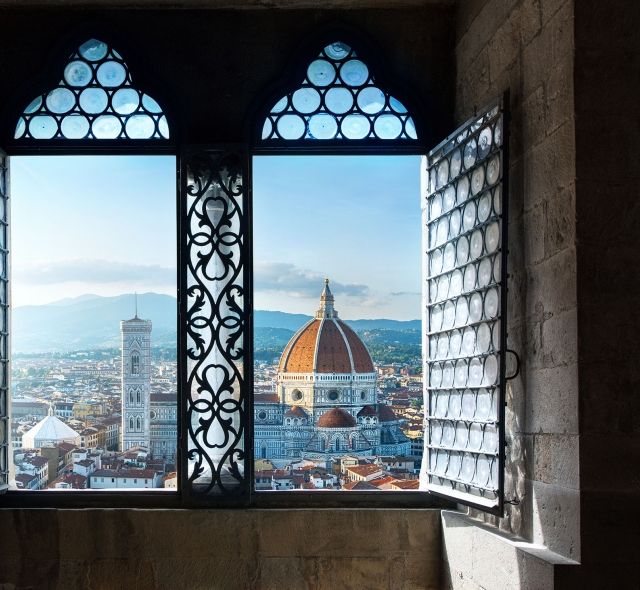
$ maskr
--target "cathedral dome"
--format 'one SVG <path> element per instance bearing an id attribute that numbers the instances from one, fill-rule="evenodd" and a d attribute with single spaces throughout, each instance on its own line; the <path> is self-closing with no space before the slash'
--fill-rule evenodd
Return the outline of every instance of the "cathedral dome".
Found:
<path id="1" fill-rule="evenodd" d="M 314 318 L 306 324 L 294 335 L 285 348 L 279 363 L 279 372 L 292 373 L 373 373 L 374 369 L 372 360 L 365 345 L 353 330 L 339 318 L 337 311 L 333 308 L 334 298 L 329 288 L 327 278 L 321 297 L 321 305 Z"/>
<path id="2" fill-rule="evenodd" d="M 356 426 L 356 421 L 348 412 L 340 408 L 333 408 L 322 415 L 317 422 L 317 427 L 322 428 L 350 428 Z"/>

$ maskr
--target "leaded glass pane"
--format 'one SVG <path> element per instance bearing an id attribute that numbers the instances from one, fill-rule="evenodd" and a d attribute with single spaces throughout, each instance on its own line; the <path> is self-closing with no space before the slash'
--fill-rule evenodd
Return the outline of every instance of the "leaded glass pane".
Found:
<path id="1" fill-rule="evenodd" d="M 278 100 L 271 109 L 263 125 L 262 140 L 361 140 L 366 139 L 393 140 L 397 139 L 412 140 L 417 139 L 414 122 L 401 102 L 378 87 L 368 66 L 358 58 L 351 47 L 340 41 L 327 45 L 309 65 L 304 79 L 299 87 Z"/>
<path id="2" fill-rule="evenodd" d="M 502 510 L 503 422 L 505 335 L 502 330 L 505 307 L 504 271 L 506 260 L 505 229 L 503 215 L 505 155 L 501 145 L 504 117 L 501 103 L 464 125 L 429 154 L 425 173 L 423 211 L 425 227 L 425 317 L 428 356 L 425 363 L 427 414 L 428 466 L 423 474 L 427 489 L 457 500 L 498 512 Z"/>
<path id="3" fill-rule="evenodd" d="M 8 188 L 8 160 L 6 154 L 0 151 L 0 492 L 7 490 L 9 475 L 9 446 L 10 440 L 8 378 L 8 327 L 7 323 L 8 313 L 8 271 L 7 264 L 8 258 L 7 239 L 7 210 Z"/>
<path id="4" fill-rule="evenodd" d="M 221 152 L 207 151 L 187 155 L 183 166 L 186 182 L 183 195 L 186 201 L 186 257 L 184 267 L 186 285 L 185 336 L 182 344 L 187 350 L 186 379 L 186 427 L 188 443 L 188 494 L 241 494 L 248 490 L 245 474 L 245 430 L 246 422 L 245 379 L 245 332 L 246 328 L 245 291 L 246 194 L 244 187 L 244 164 L 241 155 Z"/>
<path id="5" fill-rule="evenodd" d="M 120 54 L 101 41 L 92 39 L 83 44 L 70 57 L 58 86 L 35 98 L 25 109 L 16 126 L 14 139 L 35 139 L 39 140 L 60 139 L 169 139 L 169 129 L 161 108 L 154 99 L 133 87 L 130 73 Z"/>

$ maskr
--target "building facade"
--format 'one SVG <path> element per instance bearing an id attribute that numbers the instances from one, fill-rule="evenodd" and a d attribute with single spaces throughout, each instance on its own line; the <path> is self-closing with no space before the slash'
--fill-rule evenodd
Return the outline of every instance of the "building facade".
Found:
<path id="1" fill-rule="evenodd" d="M 137 313 L 134 318 L 120 322 L 121 340 L 121 379 L 122 401 L 122 450 L 125 451 L 133 447 L 139 446 L 149 449 L 150 445 L 150 411 L 151 339 L 152 321 L 138 318 Z"/>
<path id="2" fill-rule="evenodd" d="M 294 335 L 285 348 L 280 359 L 274 392 L 255 394 L 254 419 L 255 429 L 254 454 L 257 459 L 328 459 L 345 455 L 367 456 L 380 454 L 391 455 L 410 454 L 410 442 L 400 429 L 400 422 L 390 407 L 378 403 L 376 389 L 376 373 L 368 349 L 354 331 L 340 319 L 334 307 L 334 299 L 327 280 L 320 298 L 320 306 L 313 319 L 308 322 Z"/>
<path id="3" fill-rule="evenodd" d="M 177 398 L 175 394 L 167 393 L 153 393 L 150 397 L 150 450 L 153 458 L 174 459 L 177 446 Z"/>

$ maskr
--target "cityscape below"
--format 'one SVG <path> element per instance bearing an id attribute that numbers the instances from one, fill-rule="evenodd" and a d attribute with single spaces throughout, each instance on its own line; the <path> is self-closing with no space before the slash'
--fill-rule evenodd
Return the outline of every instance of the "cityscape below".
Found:
<path id="1" fill-rule="evenodd" d="M 254 484 L 257 491 L 318 490 L 417 490 L 423 449 L 423 397 L 419 337 L 415 323 L 384 320 L 343 321 L 334 307 L 334 298 L 326 279 L 317 312 L 311 318 L 278 312 L 264 312 L 260 322 L 275 325 L 256 327 L 254 398 Z M 153 322 L 138 316 L 137 301 L 133 317 L 120 322 L 120 347 L 87 348 L 83 350 L 15 353 L 13 357 L 11 438 L 15 471 L 14 488 L 22 490 L 117 489 L 176 489 L 177 405 L 177 370 L 175 340 L 164 331 L 160 346 L 153 344 Z M 141 297 L 141 301 L 154 301 L 149 293 Z M 133 295 L 119 297 L 132 303 Z M 87 295 L 79 298 L 86 307 Z"/>

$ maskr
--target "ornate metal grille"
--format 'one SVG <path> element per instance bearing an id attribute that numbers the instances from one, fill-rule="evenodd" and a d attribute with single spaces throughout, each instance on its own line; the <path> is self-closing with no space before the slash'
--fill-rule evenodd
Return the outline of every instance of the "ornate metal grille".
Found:
<path id="1" fill-rule="evenodd" d="M 506 329 L 504 323 L 506 315 L 506 157 L 503 149 L 504 111 L 502 102 L 465 124 L 429 154 L 423 217 L 426 228 L 425 287 L 428 358 L 425 364 L 428 442 L 427 488 L 431 491 L 491 511 L 502 512 L 504 445 L 504 402 Z"/>
<path id="2" fill-rule="evenodd" d="M 7 157 L 5 153 L 0 150 L 0 493 L 8 488 L 9 478 L 9 450 L 10 438 L 8 372 L 8 269 L 8 222 L 7 211 L 8 189 L 8 176 Z"/>
<path id="3" fill-rule="evenodd" d="M 377 86 L 368 66 L 359 58 L 351 47 L 341 42 L 335 42 L 326 46 L 308 66 L 305 78 L 299 88 L 281 98 L 272 108 L 264 123 L 262 134 L 262 140 L 362 140 L 367 139 L 390 140 L 402 139 L 417 140 L 415 124 L 402 103 Z"/>
<path id="4" fill-rule="evenodd" d="M 195 494 L 240 494 L 249 490 L 245 473 L 246 384 L 245 351 L 247 316 L 245 307 L 247 287 L 246 260 L 243 252 L 246 240 L 246 202 L 244 160 L 240 154 L 217 151 L 199 151 L 186 155 L 183 164 L 186 204 L 186 235 L 180 239 L 186 240 L 186 255 L 181 267 L 186 274 L 185 329 L 182 345 L 186 351 L 186 428 L 188 448 L 188 492 Z"/>
<path id="5" fill-rule="evenodd" d="M 15 133 L 15 139 L 35 139 L 39 140 L 60 139 L 96 139 L 100 140 L 119 139 L 169 139 L 169 131 L 167 120 L 157 102 L 146 94 L 132 87 L 131 75 L 121 55 L 102 41 L 91 39 L 83 44 L 70 57 L 57 87 L 37 97 L 28 105 L 19 119 Z"/>

